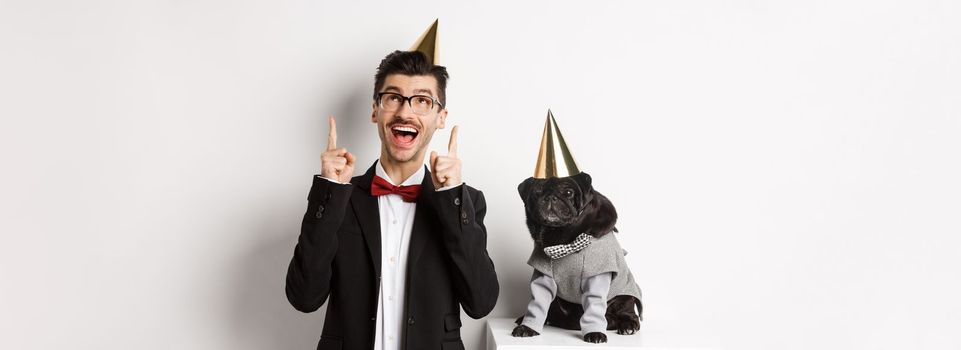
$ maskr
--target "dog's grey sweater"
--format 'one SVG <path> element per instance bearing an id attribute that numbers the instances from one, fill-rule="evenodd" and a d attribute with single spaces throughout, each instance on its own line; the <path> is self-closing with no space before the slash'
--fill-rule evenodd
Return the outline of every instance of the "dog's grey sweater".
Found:
<path id="1" fill-rule="evenodd" d="M 584 280 L 581 304 L 585 311 L 583 315 L 579 321 L 582 335 L 593 332 L 604 332 L 607 327 L 606 317 L 607 301 L 606 297 L 610 285 L 612 273 L 608 272 L 593 276 Z M 521 324 L 526 326 L 540 333 L 544 326 L 550 305 L 556 295 L 557 285 L 553 279 L 535 270 L 531 283 L 532 299 L 528 306 L 527 311 Z"/>
<path id="2" fill-rule="evenodd" d="M 605 315 L 607 301 L 618 295 L 630 295 L 640 299 L 641 293 L 624 259 L 625 252 L 611 232 L 599 238 L 594 238 L 588 247 L 559 259 L 552 260 L 540 249 L 535 249 L 527 263 L 535 269 L 531 284 L 532 298 L 522 324 L 540 332 L 544 323 L 550 303 L 555 296 L 569 302 L 581 304 L 585 311 L 581 321 L 582 334 L 606 330 L 607 326 Z"/>
<path id="3" fill-rule="evenodd" d="M 618 295 L 630 295 L 640 299 L 641 293 L 624 259 L 626 253 L 619 244 L 613 233 L 609 233 L 599 238 L 592 238 L 591 244 L 586 248 L 559 259 L 551 260 L 542 250 L 535 248 L 527 263 L 541 273 L 554 279 L 557 284 L 557 296 L 571 303 L 580 303 L 583 279 L 606 272 L 612 272 L 613 276 L 610 289 L 607 296 L 608 300 Z"/>

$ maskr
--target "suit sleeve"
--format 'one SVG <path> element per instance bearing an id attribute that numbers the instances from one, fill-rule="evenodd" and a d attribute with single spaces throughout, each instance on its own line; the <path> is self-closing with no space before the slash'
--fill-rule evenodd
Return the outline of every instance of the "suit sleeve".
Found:
<path id="1" fill-rule="evenodd" d="M 308 199 L 307 211 L 303 218 L 301 230 L 287 273 L 285 292 L 288 300 L 295 309 L 307 313 L 315 311 L 324 304 L 329 295 L 333 260 L 337 250 L 337 232 L 343 220 L 353 185 L 335 183 L 319 176 L 314 176 Z"/>
<path id="2" fill-rule="evenodd" d="M 431 202 L 438 216 L 444 242 L 454 267 L 454 289 L 464 310 L 470 317 L 478 319 L 489 314 L 495 305 L 499 292 L 499 286 L 494 267 L 486 248 L 487 235 L 485 226 L 483 221 L 486 213 L 486 203 L 482 192 L 473 189 L 464 184 L 458 188 L 431 193 Z"/>

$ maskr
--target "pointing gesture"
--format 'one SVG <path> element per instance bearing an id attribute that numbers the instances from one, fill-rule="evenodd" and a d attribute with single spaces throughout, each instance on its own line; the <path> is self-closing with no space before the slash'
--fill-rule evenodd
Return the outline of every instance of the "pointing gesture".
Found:
<path id="1" fill-rule="evenodd" d="M 458 126 L 454 126 L 451 131 L 450 141 L 448 147 L 448 154 L 445 156 L 438 155 L 436 151 L 431 151 L 430 159 L 432 178 L 434 185 L 436 189 L 449 186 L 453 186 L 461 184 L 461 161 L 457 156 L 457 142 Z"/>
<path id="2" fill-rule="evenodd" d="M 333 116 L 329 116 L 329 128 L 328 143 L 327 150 L 334 150 L 336 147 L 337 136 L 336 127 L 336 122 Z"/>
<path id="3" fill-rule="evenodd" d="M 452 129 L 450 138 L 448 146 L 448 157 L 457 159 L 457 138 L 458 126 L 455 125 Z"/>
<path id="4" fill-rule="evenodd" d="M 336 148 L 337 141 L 336 122 L 332 115 L 329 119 L 329 127 L 328 144 L 326 149 L 321 156 L 321 176 L 326 178 L 335 180 L 341 183 L 345 183 L 349 182 L 353 175 L 355 157 L 344 148 Z"/>

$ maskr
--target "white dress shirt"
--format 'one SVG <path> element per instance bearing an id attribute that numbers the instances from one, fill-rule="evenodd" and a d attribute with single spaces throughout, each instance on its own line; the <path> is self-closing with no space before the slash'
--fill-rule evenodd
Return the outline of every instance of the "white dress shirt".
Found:
<path id="1" fill-rule="evenodd" d="M 407 260 L 409 243 L 417 204 L 403 201 L 401 195 L 389 194 L 377 197 L 380 216 L 381 240 L 381 286 L 378 298 L 377 316 L 374 347 L 375 350 L 396 350 L 401 349 L 401 336 L 404 323 L 404 303 Z M 404 181 L 400 186 L 413 185 L 420 185 L 425 175 L 424 166 Z M 395 185 L 378 161 L 376 167 L 376 175 Z"/>
<path id="2" fill-rule="evenodd" d="M 380 220 L 381 236 L 381 283 L 378 295 L 377 315 L 374 346 L 374 350 L 398 350 L 402 348 L 402 333 L 405 323 L 404 305 L 407 262 L 409 245 L 417 204 L 403 201 L 401 195 L 389 194 L 377 197 Z M 421 184 L 426 174 L 424 165 L 419 170 L 402 182 L 401 186 Z M 378 160 L 375 166 L 375 174 L 395 186 Z M 442 187 L 436 191 L 449 190 L 460 185 Z M 329 178 L 322 177 L 332 182 L 340 183 Z"/>

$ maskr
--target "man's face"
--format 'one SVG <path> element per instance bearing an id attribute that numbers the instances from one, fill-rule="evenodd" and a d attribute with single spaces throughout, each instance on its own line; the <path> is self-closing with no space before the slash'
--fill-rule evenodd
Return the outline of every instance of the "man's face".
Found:
<path id="1" fill-rule="evenodd" d="M 389 110 L 382 108 L 376 100 L 373 105 L 372 122 L 378 125 L 378 133 L 382 142 L 382 155 L 386 156 L 393 161 L 402 163 L 412 161 L 423 162 L 425 152 L 435 130 L 444 128 L 447 114 L 447 110 L 435 103 L 433 107 L 423 115 L 414 113 L 409 103 L 405 101 L 395 110 Z M 386 77 L 383 86 L 379 92 L 392 92 L 408 97 L 415 95 L 429 96 L 438 99 L 437 79 L 429 75 L 412 76 L 397 74 L 391 74 Z"/>

